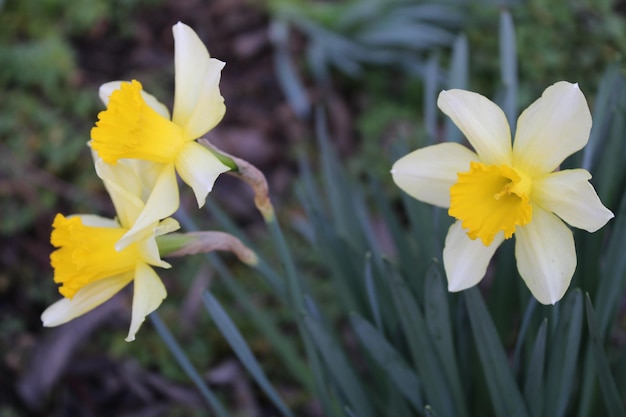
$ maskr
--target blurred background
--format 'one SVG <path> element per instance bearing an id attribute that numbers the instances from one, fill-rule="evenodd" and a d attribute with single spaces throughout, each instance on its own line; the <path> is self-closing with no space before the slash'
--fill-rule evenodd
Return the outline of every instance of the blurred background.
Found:
<path id="1" fill-rule="evenodd" d="M 626 49 L 626 2 L 615 0 L 444 1 L 393 0 L 335 1 L 297 0 L 260 1 L 246 0 L 91 0 L 71 3 L 61 0 L 0 0 L 0 416 L 204 416 L 204 403 L 149 324 L 145 323 L 134 343 L 123 342 L 130 317 L 131 290 L 84 317 L 57 329 L 43 329 L 39 316 L 58 296 L 49 264 L 51 223 L 55 214 L 90 213 L 113 217 L 113 208 L 94 170 L 86 143 L 101 106 L 97 94 L 99 85 L 110 80 L 134 79 L 171 108 L 174 83 L 172 24 L 181 21 L 194 28 L 214 57 L 226 62 L 220 87 L 228 108 L 224 120 L 206 136 L 221 149 L 253 163 L 268 177 L 275 206 L 287 222 L 298 261 L 313 276 L 323 268 L 323 260 L 297 244 L 302 238 L 297 226 L 302 217 L 294 196 L 298 155 L 316 156 L 313 116 L 316 106 L 328 108 L 328 129 L 348 175 L 356 181 L 368 176 L 378 177 L 383 187 L 393 187 L 388 171 L 394 158 L 389 148 L 400 135 L 417 145 L 436 135 L 442 120 L 429 96 L 452 84 L 496 98 L 502 89 L 498 39 L 499 11 L 509 8 L 517 31 L 518 94 L 512 107 L 526 107 L 547 86 L 559 80 L 578 82 L 592 106 L 601 78 L 610 64 L 623 71 L 623 54 Z M 194 257 L 175 261 L 173 271 L 159 271 L 169 291 L 160 311 L 212 387 L 242 416 L 272 415 L 227 345 L 205 315 L 198 314 L 200 289 L 211 286 L 217 296 L 223 292 L 209 265 Z M 241 315 L 238 325 L 272 381 L 298 415 L 318 416 L 315 402 L 298 389 L 291 377 L 281 372 L 281 359 L 257 330 Z M 261 217 L 254 208 L 250 191 L 238 181 L 220 177 L 211 198 L 262 247 L 265 238 Z M 226 256 L 241 284 L 253 294 L 255 303 L 269 309 L 288 335 L 294 324 L 266 286 L 259 285 L 253 273 Z M 182 206 L 200 229 L 220 229 L 209 212 L 198 212 L 190 192 L 182 193 Z M 225 291 L 221 300 L 235 320 L 240 310 Z M 401 12 L 405 6 L 421 6 L 412 17 Z M 322 296 L 331 290 L 322 284 L 316 291 Z M 615 211 L 616 202 L 604 202 Z"/>

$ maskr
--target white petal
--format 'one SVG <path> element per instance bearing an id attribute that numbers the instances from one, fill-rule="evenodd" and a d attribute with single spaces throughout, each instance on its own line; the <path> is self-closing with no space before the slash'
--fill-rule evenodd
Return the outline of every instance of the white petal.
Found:
<path id="1" fill-rule="evenodd" d="M 494 103 L 482 95 L 468 91 L 455 89 L 440 92 L 438 100 L 438 105 L 441 110 L 452 119 L 455 124 L 464 134 L 479 156 L 482 162 L 489 164 L 510 164 L 512 156 L 511 145 L 511 134 L 509 125 L 503 111 Z"/>
<path id="2" fill-rule="evenodd" d="M 196 142 L 188 142 L 183 147 L 177 156 L 176 165 L 176 169 L 183 181 L 193 188 L 199 207 L 202 207 L 205 203 L 206 198 L 218 176 L 224 172 L 229 171 L 228 167 L 220 162 L 219 159 L 208 150 Z"/>
<path id="3" fill-rule="evenodd" d="M 565 224 L 556 216 L 539 207 L 534 204 L 532 222 L 522 227 L 518 227 L 515 233 L 516 237 L 515 251 L 518 270 L 534 297 L 543 304 L 554 304 L 562 298 L 568 287 L 575 270 L 577 262 L 573 234 Z"/>
<path id="4" fill-rule="evenodd" d="M 454 292 L 464 290 L 477 284 L 485 275 L 490 261 L 496 250 L 504 240 L 504 236 L 503 232 L 498 233 L 492 242 L 489 246 L 485 246 L 480 239 L 473 240 L 468 237 L 465 230 L 461 227 L 461 221 L 456 221 L 450 228 L 446 237 L 443 255 L 444 267 L 448 281 L 448 287 L 449 291 Z"/>
<path id="5" fill-rule="evenodd" d="M 173 122 L 185 129 L 185 135 L 192 139 L 197 139 L 214 127 L 223 117 L 225 110 L 224 100 L 219 90 L 221 71 L 225 64 L 219 60 L 211 58 L 206 48 L 195 32 L 188 26 L 180 22 L 173 26 L 173 32 L 175 44 L 175 95 L 173 115 Z"/>
<path id="6" fill-rule="evenodd" d="M 135 335 L 144 321 L 146 316 L 158 308 L 167 294 L 166 290 L 161 280 L 152 268 L 142 263 L 138 263 L 135 271 L 134 290 L 132 310 L 132 317 L 129 332 L 126 341 L 129 342 L 135 340 Z"/>
<path id="7" fill-rule="evenodd" d="M 169 111 L 165 105 L 161 103 L 152 95 L 148 93 L 142 89 L 141 93 L 142 97 L 150 107 L 154 109 L 158 113 L 165 118 L 169 120 L 170 116 Z M 108 107 L 109 98 L 113 91 L 120 89 L 122 82 L 128 82 L 126 81 L 113 81 L 104 84 L 100 86 L 99 91 L 99 96 L 102 102 Z"/>
<path id="8" fill-rule="evenodd" d="M 466 147 L 456 143 L 441 143 L 411 152 L 394 163 L 391 172 L 395 183 L 404 191 L 413 197 L 421 201 L 441 207 L 448 208 L 450 204 L 450 187 L 458 181 L 457 174 L 469 170 L 470 161 L 478 161 L 478 156 Z"/>
<path id="9" fill-rule="evenodd" d="M 146 234 L 154 235 L 155 223 L 172 215 L 179 208 L 179 200 L 178 185 L 176 179 L 174 164 L 163 164 L 162 169 L 152 189 L 142 210 L 126 234 L 120 240 L 116 245 L 116 249 L 120 250 L 141 238 L 145 238 Z"/>
<path id="10" fill-rule="evenodd" d="M 45 327 L 52 327 L 60 325 L 86 313 L 108 300 L 114 295 L 123 289 L 133 278 L 132 274 L 127 273 L 98 280 L 86 285 L 76 292 L 72 299 L 66 298 L 61 299 L 50 306 L 42 313 L 41 319 Z"/>
<path id="11" fill-rule="evenodd" d="M 544 177 L 533 181 L 533 190 L 532 199 L 545 209 L 555 214 L 572 226 L 592 232 L 594 232 L 603 226 L 615 215 L 603 205 L 593 187 L 588 180 L 592 178 L 590 173 L 583 169 L 574 169 L 555 172 Z"/>
<path id="12" fill-rule="evenodd" d="M 515 166 L 532 175 L 553 172 L 565 158 L 584 147 L 588 140 L 592 122 L 591 115 L 585 98 L 578 85 L 562 81 L 547 88 L 539 99 L 530 105 L 519 117 L 513 148 Z"/>

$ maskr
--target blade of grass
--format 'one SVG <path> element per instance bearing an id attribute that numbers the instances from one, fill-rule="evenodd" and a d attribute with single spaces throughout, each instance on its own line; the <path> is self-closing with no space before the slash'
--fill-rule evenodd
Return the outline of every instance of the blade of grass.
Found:
<path id="1" fill-rule="evenodd" d="M 171 333 L 156 311 L 148 315 L 157 332 L 164 342 L 178 363 L 190 379 L 196 386 L 205 400 L 218 417 L 230 417 L 230 415 L 193 366 L 191 362 L 180 346 L 176 341 Z"/>
<path id="2" fill-rule="evenodd" d="M 507 358 L 500 339 L 479 291 L 475 286 L 464 293 L 475 343 L 485 377 L 495 413 L 498 417 L 523 417 L 528 415 L 526 406 L 513 377 Z"/>

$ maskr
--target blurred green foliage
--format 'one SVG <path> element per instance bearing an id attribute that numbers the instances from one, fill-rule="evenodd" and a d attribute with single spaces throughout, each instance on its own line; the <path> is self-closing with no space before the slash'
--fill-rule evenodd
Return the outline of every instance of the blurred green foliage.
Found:
<path id="1" fill-rule="evenodd" d="M 159 0 L 131 0 L 117 1 L 93 0 L 69 4 L 60 0 L 13 0 L 0 4 L 0 147 L 0 174 L 5 179 L 0 190 L 0 216 L 0 235 L 11 235 L 27 228 L 40 216 L 70 203 L 77 209 L 87 210 L 95 206 L 92 191 L 99 189 L 93 170 L 86 143 L 89 139 L 89 130 L 101 106 L 97 97 L 97 86 L 87 84 L 79 64 L 74 40 L 82 36 L 87 36 L 102 22 L 116 23 L 129 19 L 135 8 L 141 5 L 156 4 Z"/>

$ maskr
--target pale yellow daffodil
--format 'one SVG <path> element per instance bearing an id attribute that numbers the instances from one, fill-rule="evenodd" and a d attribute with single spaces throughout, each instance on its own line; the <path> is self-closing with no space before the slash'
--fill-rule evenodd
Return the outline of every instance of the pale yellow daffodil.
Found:
<path id="1" fill-rule="evenodd" d="M 474 286 L 483 278 L 494 252 L 505 239 L 516 236 L 515 251 L 518 270 L 533 295 L 543 304 L 553 304 L 562 298 L 569 285 L 577 264 L 573 235 L 565 223 L 594 233 L 614 216 L 601 202 L 589 181 L 591 174 L 583 169 L 557 170 L 563 160 L 587 144 L 592 123 L 591 116 L 584 96 L 577 84 L 558 82 L 550 87 L 520 115 L 513 145 L 508 121 L 501 109 L 482 95 L 462 90 L 442 91 L 438 99 L 438 106 L 459 127 L 473 147 L 474 151 L 456 143 L 442 143 L 417 150 L 396 161 L 391 172 L 397 185 L 416 199 L 444 208 L 457 220 L 450 228 L 446 237 L 443 259 L 450 291 L 459 291 Z"/>
<path id="2" fill-rule="evenodd" d="M 173 219 L 157 220 L 134 232 L 133 239 L 127 242 L 123 248 L 117 249 L 118 243 L 131 229 L 144 210 L 147 191 L 156 179 L 139 161 L 123 161 L 112 167 L 96 157 L 96 167 L 113 201 L 117 214 L 116 220 L 93 215 L 55 216 L 50 242 L 57 248 L 51 255 L 51 263 L 54 269 L 54 280 L 61 285 L 58 291 L 65 297 L 46 308 L 41 317 L 43 324 L 48 327 L 60 325 L 86 313 L 109 299 L 132 281 L 134 288 L 131 323 L 126 341 L 132 341 L 146 316 L 156 309 L 166 296 L 166 289 L 152 266 L 170 268 L 169 264 L 161 260 L 155 238 L 178 229 L 180 225 Z"/>
<path id="3" fill-rule="evenodd" d="M 91 132 L 91 146 L 106 163 L 115 164 L 124 159 L 140 159 L 156 164 L 154 170 L 159 172 L 160 182 L 156 185 L 162 191 L 155 194 L 154 203 L 170 206 L 175 202 L 174 212 L 178 206 L 179 199 L 175 173 L 179 174 L 183 181 L 192 187 L 199 207 L 203 207 L 207 195 L 211 190 L 215 181 L 220 174 L 229 170 L 213 153 L 195 141 L 210 130 L 223 118 L 225 111 L 224 100 L 220 93 L 219 82 L 224 63 L 211 57 L 196 33 L 189 27 L 180 22 L 173 26 L 175 49 L 175 94 L 171 121 L 167 107 L 145 92 L 138 81 L 125 82 L 117 81 L 104 84 L 100 89 L 100 97 L 108 108 L 98 115 L 99 120 Z M 144 215 L 145 222 L 158 219 L 153 215 Z"/>

